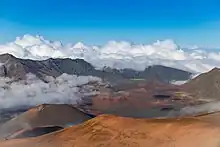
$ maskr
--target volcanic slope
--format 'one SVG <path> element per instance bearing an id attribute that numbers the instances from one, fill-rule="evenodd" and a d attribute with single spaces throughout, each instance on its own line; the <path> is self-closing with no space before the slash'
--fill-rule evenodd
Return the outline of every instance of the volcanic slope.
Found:
<path id="1" fill-rule="evenodd" d="M 219 68 L 215 68 L 210 71 L 206 73 L 204 73 L 191 80 L 183 85 L 182 86 L 184 90 L 188 92 L 193 94 L 194 96 L 194 98 L 201 99 L 209 101 L 216 100 L 220 100 L 220 70 Z"/>
<path id="2" fill-rule="evenodd" d="M 43 104 L 31 109 L 8 121 L 0 126 L 0 138 L 4 138 L 24 129 L 24 130 L 29 129 L 33 129 L 37 127 L 50 126 L 59 126 L 64 127 L 68 124 L 78 124 L 90 119 L 91 119 L 91 117 L 70 105 L 60 104 Z"/>
<path id="3" fill-rule="evenodd" d="M 39 147 L 74 147 L 72 146 L 81 147 L 129 147 L 169 147 L 173 146 L 178 147 L 220 147 L 220 124 L 215 122 L 219 119 L 220 113 L 215 114 L 203 115 L 197 117 L 191 118 L 165 119 L 138 119 L 118 117 L 111 115 L 102 115 L 88 121 L 80 125 L 71 127 L 54 133 L 35 138 L 28 139 L 14 140 L 2 141 L 0 144 L 1 147 L 14 147 L 16 144 L 16 147 L 28 147 L 32 146 Z"/>

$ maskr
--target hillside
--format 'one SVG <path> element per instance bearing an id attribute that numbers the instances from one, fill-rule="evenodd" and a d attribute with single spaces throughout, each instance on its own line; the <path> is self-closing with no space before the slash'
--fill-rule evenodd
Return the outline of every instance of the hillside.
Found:
<path id="1" fill-rule="evenodd" d="M 220 131 L 220 127 L 219 123 L 214 123 L 214 121 L 209 121 L 209 119 L 215 119 L 212 117 L 219 117 L 219 113 L 213 115 L 211 114 L 207 116 L 206 115 L 193 118 L 165 119 L 137 119 L 118 117 L 110 115 L 103 115 L 88 121 L 78 126 L 71 127 L 64 130 L 60 131 L 40 137 L 29 139 L 4 141 L 0 142 L 1 147 L 22 147 L 27 147 L 35 145 L 37 147 L 72 147 L 73 145 L 79 147 L 108 147 L 129 147 L 127 146 L 136 147 L 168 147 L 172 146 L 179 147 L 219 147 L 220 137 L 219 139 Z"/>
<path id="2" fill-rule="evenodd" d="M 25 112 L 10 120 L 6 122 L 0 126 L 0 138 L 2 138 L 24 129 L 32 129 L 37 127 L 46 126 L 61 126 L 61 127 L 65 126 L 70 123 L 75 124 L 81 123 L 92 118 L 72 106 L 63 104 L 44 104 L 35 107 Z"/>
<path id="3" fill-rule="evenodd" d="M 191 80 L 187 83 L 184 84 L 183 87 L 186 91 L 191 93 L 195 95 L 193 96 L 200 99 L 213 100 L 219 100 L 220 98 L 220 70 L 219 68 L 215 68 L 210 71 L 206 73 L 204 73 Z"/>

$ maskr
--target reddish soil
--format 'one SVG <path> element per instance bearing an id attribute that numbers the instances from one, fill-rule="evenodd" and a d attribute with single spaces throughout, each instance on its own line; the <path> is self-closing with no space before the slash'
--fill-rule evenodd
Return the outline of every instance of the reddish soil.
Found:
<path id="1" fill-rule="evenodd" d="M 192 118 L 166 119 L 137 119 L 118 117 L 111 115 L 102 115 L 96 118 L 90 120 L 78 126 L 71 127 L 61 131 L 35 138 L 30 139 L 12 140 L 4 141 L 0 142 L 0 147 L 28 147 L 32 146 L 41 147 L 105 147 L 169 147 L 173 146 L 178 147 L 219 147 L 220 143 L 220 122 L 219 124 L 220 113 L 204 115 Z"/>
<path id="2" fill-rule="evenodd" d="M 90 105 L 81 106 L 81 108 L 88 112 L 96 115 L 105 113 L 118 115 L 123 116 L 135 117 L 139 118 L 146 117 L 157 117 L 166 116 L 168 111 L 177 110 L 185 106 L 200 104 L 205 102 L 193 98 L 190 93 L 184 92 L 183 91 L 182 87 L 175 85 L 161 83 L 154 81 L 149 82 L 142 82 L 130 84 L 124 84 L 123 90 L 114 90 L 119 89 L 123 85 L 118 85 L 119 88 L 112 89 L 110 88 L 105 88 L 99 89 L 100 92 L 101 93 L 93 97 L 90 97 L 92 100 Z"/>

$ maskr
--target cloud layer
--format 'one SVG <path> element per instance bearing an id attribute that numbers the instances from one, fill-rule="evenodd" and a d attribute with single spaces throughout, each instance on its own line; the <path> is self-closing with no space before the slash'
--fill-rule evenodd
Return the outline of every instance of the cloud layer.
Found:
<path id="1" fill-rule="evenodd" d="M 27 80 L 20 81 L 16 82 L 9 82 L 12 80 L 8 78 L 0 78 L 0 109 L 9 108 L 15 108 L 23 106 L 33 106 L 45 103 L 54 104 L 61 104 L 65 103 L 70 104 L 74 104 L 79 100 L 81 99 L 82 95 L 82 94 L 91 95 L 95 94 L 97 93 L 89 90 L 91 90 L 95 88 L 87 87 L 83 87 L 85 88 L 84 92 L 80 92 L 84 89 L 78 87 L 94 81 L 100 82 L 102 81 L 98 78 L 89 76 L 80 76 L 78 77 L 74 75 L 70 75 L 64 74 L 57 78 L 49 77 L 47 78 L 48 82 L 49 83 L 46 83 L 38 79 L 35 75 L 29 74 L 27 74 Z"/>
<path id="2" fill-rule="evenodd" d="M 207 50 L 203 50 L 196 48 L 186 50 L 182 49 L 176 44 L 171 40 L 157 41 L 154 43 L 146 45 L 144 44 L 133 44 L 129 42 L 121 41 L 122 42 L 111 41 L 104 45 L 100 47 L 96 46 L 87 46 L 80 42 L 74 45 L 68 44 L 64 45 L 60 42 L 56 41 L 50 41 L 45 39 L 41 36 L 24 35 L 23 37 L 17 37 L 15 41 L 13 42 L 2 45 L 0 45 L 0 54 L 7 53 L 13 54 L 15 56 L 21 58 L 26 58 L 38 60 L 49 58 L 51 57 L 54 58 L 58 57 L 63 58 L 80 58 L 84 59 L 88 62 L 92 63 L 95 67 L 100 68 L 107 66 L 115 68 L 132 68 L 138 70 L 142 70 L 150 65 L 163 65 L 167 66 L 186 70 L 191 71 L 197 73 L 205 72 L 215 67 L 220 67 L 220 52 L 213 52 Z"/>

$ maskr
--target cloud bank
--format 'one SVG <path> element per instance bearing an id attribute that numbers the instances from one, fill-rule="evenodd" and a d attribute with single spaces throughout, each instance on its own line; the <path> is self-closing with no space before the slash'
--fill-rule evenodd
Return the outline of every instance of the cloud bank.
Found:
<path id="1" fill-rule="evenodd" d="M 163 65 L 189 71 L 196 73 L 201 73 L 210 70 L 215 67 L 220 67 L 220 52 L 216 52 L 204 50 L 198 48 L 188 49 L 182 49 L 176 44 L 171 40 L 156 41 L 155 43 L 149 44 L 133 44 L 129 42 L 123 41 L 119 42 L 111 41 L 106 44 L 102 46 L 87 46 L 80 42 L 73 45 L 69 44 L 64 45 L 58 41 L 50 41 L 45 39 L 41 36 L 24 35 L 23 37 L 17 37 L 15 41 L 6 44 L 0 45 L 0 54 L 7 53 L 13 54 L 15 56 L 20 58 L 40 60 L 52 57 L 53 58 L 73 58 L 71 59 L 79 58 L 83 59 L 92 64 L 98 68 L 102 68 L 105 66 L 121 69 L 122 68 L 130 68 L 138 70 L 142 70 L 151 65 Z"/>
<path id="2" fill-rule="evenodd" d="M 82 92 L 83 88 L 82 85 L 84 85 L 90 82 L 100 82 L 102 81 L 98 78 L 90 76 L 80 76 L 70 75 L 64 74 L 57 78 L 49 77 L 47 79 L 48 82 L 46 83 L 38 79 L 35 75 L 31 74 L 27 74 L 27 79 L 22 81 L 14 82 L 9 82 L 12 80 L 8 78 L 0 78 L 0 109 L 15 108 L 21 107 L 24 106 L 29 107 L 37 105 L 46 103 L 51 104 L 74 104 L 81 99 L 81 98 L 83 94 L 90 95 L 96 94 L 96 92 L 90 90 L 95 89 L 93 88 L 84 86 L 84 92 Z"/>

